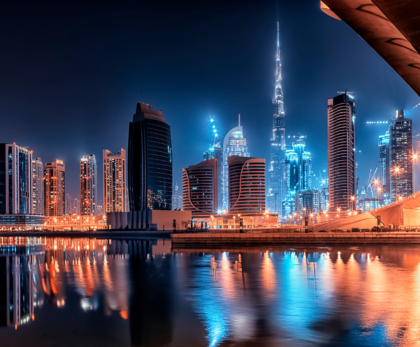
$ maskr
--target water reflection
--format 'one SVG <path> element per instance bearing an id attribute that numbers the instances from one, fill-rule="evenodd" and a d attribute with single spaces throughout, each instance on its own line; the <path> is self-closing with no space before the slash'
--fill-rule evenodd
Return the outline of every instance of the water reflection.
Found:
<path id="1" fill-rule="evenodd" d="M 0 326 L 10 328 L 0 330 L 0 338 L 9 346 L 26 344 L 45 345 L 52 326 L 57 331 L 54 342 L 67 342 L 69 338 L 76 345 L 87 339 L 103 346 L 201 346 L 256 345 L 260 346 L 321 345 L 330 346 L 413 345 L 418 343 L 420 316 L 420 250 L 414 246 L 389 245 L 384 246 L 284 247 L 260 247 L 241 249 L 176 249 L 171 251 L 170 240 L 139 239 L 0 238 Z M 211 266 L 213 256 L 215 266 Z"/>

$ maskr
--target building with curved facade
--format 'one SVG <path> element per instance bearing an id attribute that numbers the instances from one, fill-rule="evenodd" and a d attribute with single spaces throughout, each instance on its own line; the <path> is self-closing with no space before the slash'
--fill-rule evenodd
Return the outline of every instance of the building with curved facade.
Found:
<path id="1" fill-rule="evenodd" d="M 173 169 L 172 154 L 172 148 L 170 127 L 166 122 L 161 111 L 152 110 L 153 106 L 145 103 L 137 103 L 137 108 L 129 127 L 128 160 L 128 175 L 129 211 L 160 210 L 172 210 L 172 173 Z"/>
<path id="2" fill-rule="evenodd" d="M 208 218 L 212 215 L 216 214 L 218 207 L 218 173 L 217 168 L 218 164 L 218 160 L 213 158 L 213 159 L 206 160 L 196 165 L 190 166 L 186 169 L 183 169 L 183 211 L 192 211 L 192 218 Z"/>
<path id="3" fill-rule="evenodd" d="M 237 156 L 232 156 L 228 158 L 229 172 L 229 214 L 240 214 L 244 216 L 255 215 L 262 215 L 265 211 L 265 159 L 250 158 Z"/>
<path id="4" fill-rule="evenodd" d="M 356 183 L 355 120 L 355 103 L 353 97 L 346 92 L 328 100 L 328 171 L 329 193 L 329 209 L 334 211 L 338 208 L 344 211 L 352 209 L 355 209 Z M 354 200 L 350 199 L 354 196 Z"/>

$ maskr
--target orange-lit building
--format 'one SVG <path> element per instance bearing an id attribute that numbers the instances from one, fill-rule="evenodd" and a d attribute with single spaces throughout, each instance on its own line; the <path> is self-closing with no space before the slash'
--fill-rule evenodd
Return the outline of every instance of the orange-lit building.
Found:
<path id="1" fill-rule="evenodd" d="M 46 163 L 44 173 L 44 210 L 45 216 L 61 216 L 65 215 L 65 166 L 62 160 L 57 160 L 54 162 Z"/>
<path id="2" fill-rule="evenodd" d="M 83 215 L 96 215 L 97 197 L 97 167 L 95 155 L 83 155 L 80 161 L 80 212 L 77 212 Z"/>
<path id="3" fill-rule="evenodd" d="M 63 231 L 76 230 L 81 231 L 106 229 L 107 223 L 106 216 L 94 216 L 72 215 L 65 216 L 45 216 L 45 223 L 43 229 L 59 231 Z"/>
<path id="4" fill-rule="evenodd" d="M 108 150 L 103 150 L 103 200 L 104 210 L 103 214 L 110 212 L 127 212 L 127 197 L 126 174 L 126 151 L 121 148 L 121 152 L 113 153 Z"/>

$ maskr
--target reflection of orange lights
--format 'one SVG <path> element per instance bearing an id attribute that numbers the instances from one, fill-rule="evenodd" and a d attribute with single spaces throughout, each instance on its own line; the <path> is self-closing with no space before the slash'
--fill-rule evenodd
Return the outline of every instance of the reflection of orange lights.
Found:
<path id="1" fill-rule="evenodd" d="M 120 311 L 120 314 L 123 319 L 128 319 L 128 315 L 127 311 Z"/>
<path id="2" fill-rule="evenodd" d="M 45 293 L 47 293 L 47 289 L 46 285 L 45 280 L 46 279 L 42 278 L 42 287 Z"/>
<path id="3" fill-rule="evenodd" d="M 34 321 L 35 320 L 34 315 L 33 313 L 32 315 L 32 321 Z"/>

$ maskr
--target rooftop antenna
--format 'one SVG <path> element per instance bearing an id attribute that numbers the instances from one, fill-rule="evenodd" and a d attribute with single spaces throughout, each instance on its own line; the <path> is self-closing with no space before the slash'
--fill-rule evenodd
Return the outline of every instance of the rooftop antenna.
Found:
<path id="1" fill-rule="evenodd" d="M 240 115 L 239 113 L 238 122 L 238 126 L 240 129 Z"/>

